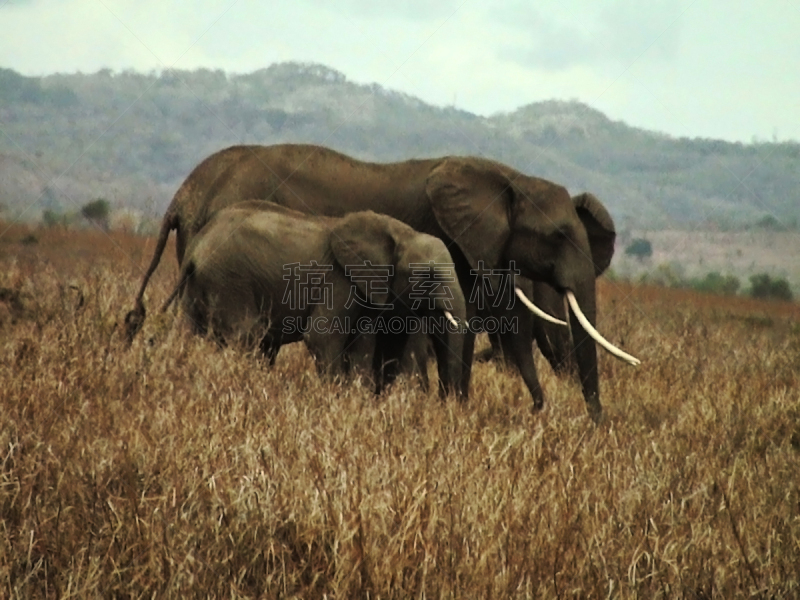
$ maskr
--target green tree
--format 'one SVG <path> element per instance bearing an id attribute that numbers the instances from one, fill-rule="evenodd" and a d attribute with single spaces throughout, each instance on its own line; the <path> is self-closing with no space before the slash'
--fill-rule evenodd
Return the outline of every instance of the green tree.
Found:
<path id="1" fill-rule="evenodd" d="M 110 210 L 110 206 L 108 201 L 102 198 L 99 198 L 84 205 L 81 209 L 82 216 L 94 224 L 106 230 L 108 229 L 108 221 Z"/>
<path id="2" fill-rule="evenodd" d="M 776 279 L 772 279 L 769 274 L 763 273 L 750 276 L 750 286 L 749 294 L 755 298 L 774 299 L 790 301 L 794 298 L 787 280 L 784 278 Z"/>
<path id="3" fill-rule="evenodd" d="M 640 260 L 651 257 L 653 252 L 651 242 L 645 238 L 635 238 L 626 248 L 624 254 L 634 256 Z"/>

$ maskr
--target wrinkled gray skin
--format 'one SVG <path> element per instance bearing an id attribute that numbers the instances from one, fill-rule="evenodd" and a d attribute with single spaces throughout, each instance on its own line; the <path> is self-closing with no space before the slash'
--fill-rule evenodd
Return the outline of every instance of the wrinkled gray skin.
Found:
<path id="1" fill-rule="evenodd" d="M 382 336 L 379 341 L 376 335 L 361 335 L 352 340 L 348 348 L 347 358 L 350 368 L 372 377 L 377 365 L 381 365 L 380 378 L 376 380 L 376 390 L 380 391 L 383 387 L 395 380 L 398 375 L 402 374 L 412 379 L 417 378 L 425 391 L 429 388 L 428 365 L 429 358 L 436 356 L 434 347 L 430 342 L 429 336 L 421 334 L 413 334 L 403 337 L 398 337 L 398 341 L 390 340 L 391 336 Z M 394 348 L 403 348 L 402 356 L 385 352 L 385 347 Z"/>
<path id="2" fill-rule="evenodd" d="M 569 328 L 545 321 L 534 315 L 531 326 L 532 337 L 540 351 L 555 372 L 561 375 L 577 374 L 577 367 L 572 352 L 572 340 Z M 565 305 L 563 296 L 552 287 L 542 282 L 533 282 L 529 280 L 520 278 L 518 282 L 519 286 L 532 301 L 540 308 L 552 316 L 564 320 L 568 320 L 568 312 Z M 509 351 L 504 348 L 499 335 L 489 334 L 489 339 L 491 343 L 490 347 L 477 354 L 475 360 L 479 362 L 498 361 L 505 362 Z"/>
<path id="3" fill-rule="evenodd" d="M 577 375 L 577 365 L 574 358 L 572 338 L 568 328 L 551 323 L 534 315 L 532 327 L 532 334 L 538 348 L 556 373 L 564 375 Z M 568 320 L 568 313 L 563 295 L 545 282 L 521 280 L 520 287 L 537 306 L 552 316 L 564 320 Z M 481 361 L 496 360 L 503 360 L 508 352 L 502 346 L 498 335 L 490 335 L 491 347 L 480 354 L 476 359 Z M 598 278 L 608 267 L 613 257 L 613 243 L 612 252 L 594 258 L 596 274 Z M 572 198 L 579 213 L 597 201 L 593 195 L 585 193 Z M 606 230 L 613 233 L 614 225 L 609 214 L 604 226 Z"/>
<path id="4" fill-rule="evenodd" d="M 382 164 L 362 162 L 321 146 L 287 144 L 228 148 L 209 157 L 192 172 L 177 193 L 164 218 L 156 252 L 142 284 L 133 310 L 125 317 L 130 340 L 144 320 L 143 294 L 150 276 L 156 268 L 170 230 L 177 229 L 179 262 L 189 239 L 216 209 L 247 199 L 266 199 L 310 214 L 333 216 L 369 209 L 394 217 L 421 232 L 436 236 L 446 243 L 454 260 L 461 287 L 469 298 L 475 279 L 470 270 L 516 267 L 524 277 L 547 283 L 561 293 L 571 289 L 589 322 L 596 322 L 595 264 L 592 257 L 612 256 L 614 233 L 604 225 L 612 220 L 599 200 L 583 210 L 577 210 L 565 188 L 552 182 L 528 176 L 495 161 L 473 157 L 447 157 Z M 510 308 L 491 309 L 494 316 L 519 319 L 518 332 L 502 339 L 534 399 L 534 408 L 542 408 L 544 398 L 533 361 L 530 312 L 518 301 Z M 572 313 L 570 319 L 580 380 L 590 416 L 597 421 L 601 416 L 596 345 Z M 468 333 L 464 342 L 462 396 L 467 398 L 475 337 Z M 475 316 L 480 308 L 474 303 L 468 303 L 468 318 Z"/>
<path id="5" fill-rule="evenodd" d="M 547 360 L 555 372 L 561 374 L 577 374 L 577 369 L 572 350 L 572 339 L 569 329 L 546 321 L 534 315 L 533 322 L 533 336 L 539 349 Z M 563 296 L 545 282 L 533 282 L 532 286 L 533 290 L 532 297 L 539 307 L 555 317 L 564 320 L 568 320 L 568 314 Z"/>
<path id="6" fill-rule="evenodd" d="M 212 331 L 222 341 L 237 339 L 249 345 L 259 344 L 272 364 L 281 344 L 304 340 L 321 373 L 334 376 L 346 373 L 346 351 L 359 318 L 374 318 L 378 313 L 367 305 L 374 303 L 395 306 L 380 313 L 385 317 L 410 315 L 435 318 L 444 325 L 446 309 L 463 324 L 466 319 L 466 302 L 457 281 L 449 285 L 451 298 L 433 297 L 429 306 L 427 290 L 413 286 L 409 265 L 429 262 L 452 263 L 450 254 L 440 239 L 419 232 L 392 218 L 369 211 L 348 214 L 342 218 L 314 217 L 264 201 L 249 201 L 218 211 L 193 239 L 184 256 L 179 283 L 165 307 L 178 295 L 195 332 L 202 334 Z M 446 330 L 433 336 L 441 394 L 457 393 L 460 388 L 464 333 Z M 290 279 L 294 271 L 284 265 L 309 265 L 313 262 L 332 267 L 321 280 L 304 291 L 311 298 L 324 298 L 326 302 L 304 303 L 301 297 L 305 283 Z M 388 335 L 374 361 L 375 379 L 382 383 L 382 363 L 402 355 L 406 339 Z M 345 266 L 361 267 L 367 261 L 377 268 L 371 274 L 386 274 L 385 265 L 394 268 L 388 281 L 368 283 L 366 279 L 346 277 Z M 330 327 L 335 322 L 349 325 L 349 329 L 309 327 L 309 319 Z M 360 302 L 351 296 L 357 285 Z M 416 300 L 422 298 L 416 310 L 411 310 Z"/>

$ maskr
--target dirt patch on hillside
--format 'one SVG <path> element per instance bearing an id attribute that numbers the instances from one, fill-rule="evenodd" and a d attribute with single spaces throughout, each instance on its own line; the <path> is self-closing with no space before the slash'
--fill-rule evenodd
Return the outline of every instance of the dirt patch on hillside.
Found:
<path id="1" fill-rule="evenodd" d="M 667 265 L 678 275 L 685 278 L 700 277 L 714 271 L 735 276 L 741 279 L 743 289 L 747 286 L 749 277 L 757 273 L 767 273 L 771 276 L 787 278 L 796 295 L 800 292 L 800 233 L 796 231 L 788 232 L 750 231 L 737 232 L 665 230 L 654 232 L 634 232 L 620 237 L 612 267 L 615 273 L 624 277 L 638 277 L 647 273 L 652 273 L 661 266 Z M 653 251 L 652 257 L 642 260 L 624 254 L 630 239 L 645 238 L 651 242 Z"/>

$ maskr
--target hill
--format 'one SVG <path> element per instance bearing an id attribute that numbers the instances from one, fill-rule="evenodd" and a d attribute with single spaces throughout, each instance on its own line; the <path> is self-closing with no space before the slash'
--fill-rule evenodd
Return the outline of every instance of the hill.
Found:
<path id="1" fill-rule="evenodd" d="M 34 79 L 0 68 L 0 120 L 4 133 L 0 140 L 0 202 L 12 216 L 35 221 L 44 209 L 74 210 L 95 196 L 160 215 L 183 178 L 203 157 L 225 146 L 240 143 L 310 142 L 328 145 L 362 158 L 385 161 L 413 157 L 466 153 L 492 157 L 524 171 L 562 183 L 575 193 L 589 189 L 606 201 L 620 228 L 687 228 L 710 225 L 725 229 L 745 227 L 768 216 L 793 229 L 800 218 L 798 158 L 800 143 L 730 143 L 717 140 L 677 138 L 628 126 L 578 102 L 547 101 L 528 105 L 512 112 L 485 118 L 451 107 L 430 106 L 419 99 L 378 86 L 352 83 L 342 73 L 318 64 L 280 63 L 245 75 L 205 69 L 143 73 L 103 70 L 93 74 L 57 74 Z"/>

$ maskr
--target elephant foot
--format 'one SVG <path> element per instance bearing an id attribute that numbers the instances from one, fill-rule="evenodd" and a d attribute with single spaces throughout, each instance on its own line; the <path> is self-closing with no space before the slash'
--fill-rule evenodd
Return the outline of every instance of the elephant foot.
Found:
<path id="1" fill-rule="evenodd" d="M 503 360 L 503 355 L 502 351 L 497 350 L 493 347 L 489 347 L 479 352 L 475 356 L 474 361 L 480 363 L 489 362 L 497 360 Z"/>
<path id="2" fill-rule="evenodd" d="M 128 312 L 125 317 L 125 334 L 128 345 L 130 346 L 135 336 L 142 328 L 146 315 L 146 311 L 143 305 L 137 305 L 134 309 Z"/>
<path id="3" fill-rule="evenodd" d="M 444 386 L 440 384 L 439 386 L 438 393 L 439 400 L 444 403 L 448 398 L 455 398 L 458 402 L 462 404 L 466 404 L 467 399 L 459 388 L 449 387 Z"/>
<path id="4" fill-rule="evenodd" d="M 551 364 L 555 373 L 560 377 L 571 377 L 577 379 L 579 375 L 577 365 L 574 361 L 566 360 L 560 362 L 556 362 L 555 365 Z"/>
<path id="5" fill-rule="evenodd" d="M 544 399 L 542 398 L 535 398 L 532 404 L 532 409 L 531 407 L 532 412 L 536 413 L 541 412 L 544 408 Z"/>
<path id="6" fill-rule="evenodd" d="M 592 420 L 596 425 L 600 425 L 604 423 L 607 419 L 603 412 L 602 408 L 598 400 L 593 402 L 589 401 L 591 402 L 587 402 L 587 410 L 589 415 Z"/>

